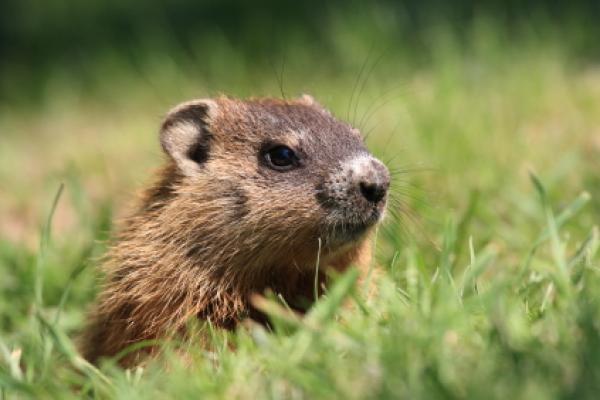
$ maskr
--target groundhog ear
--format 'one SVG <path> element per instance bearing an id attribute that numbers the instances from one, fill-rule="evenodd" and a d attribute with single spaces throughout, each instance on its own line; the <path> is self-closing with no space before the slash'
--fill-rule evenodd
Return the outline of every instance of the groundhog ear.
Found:
<path id="1" fill-rule="evenodd" d="M 305 104 L 311 106 L 315 106 L 313 105 L 321 106 L 318 103 L 311 95 L 307 94 L 303 94 L 299 97 L 298 101 Z"/>
<path id="2" fill-rule="evenodd" d="M 314 107 L 328 114 L 330 113 L 316 100 L 310 95 L 306 94 L 302 94 L 298 99 L 297 101 L 302 104 L 309 106 Z"/>
<path id="3" fill-rule="evenodd" d="M 210 148 L 210 119 L 216 110 L 217 104 L 211 100 L 200 99 L 188 102 L 179 105 L 169 112 L 162 125 L 160 133 L 160 141 L 164 150 L 187 176 L 199 171 L 203 163 L 208 159 Z"/>

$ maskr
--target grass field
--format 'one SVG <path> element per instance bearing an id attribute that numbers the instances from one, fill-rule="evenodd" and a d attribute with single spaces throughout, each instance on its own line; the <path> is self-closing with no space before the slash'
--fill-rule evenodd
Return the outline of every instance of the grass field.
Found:
<path id="1" fill-rule="evenodd" d="M 333 25 L 331 32 L 337 51 L 332 55 L 295 41 L 275 60 L 257 60 L 237 54 L 226 42 L 213 42 L 209 61 L 202 62 L 205 48 L 198 47 L 196 57 L 174 50 L 163 54 L 139 49 L 142 62 L 130 63 L 106 53 L 86 68 L 87 80 L 77 81 L 69 68 L 49 75 L 36 101 L 0 104 L 0 398 L 245 398 L 500 398 L 504 399 L 595 398 L 600 388 L 600 182 L 600 64 L 572 54 L 570 36 L 561 31 L 525 29 L 512 36 L 482 17 L 460 39 L 440 24 L 427 33 L 418 63 L 402 46 L 410 39 L 362 40 L 358 25 Z M 96 369 L 78 357 L 72 341 L 96 292 L 100 276 L 96 267 L 112 231 L 112 221 L 127 212 L 127 205 L 162 159 L 156 133 L 161 116 L 178 101 L 222 93 L 239 96 L 312 94 L 340 118 L 352 120 L 366 133 L 368 146 L 396 172 L 393 185 L 399 218 L 390 217 L 376 235 L 377 260 L 385 271 L 375 297 L 366 299 L 352 272 L 344 275 L 303 321 L 287 320 L 274 311 L 275 332 L 254 328 L 231 334 L 196 327 L 212 337 L 211 349 L 190 348 L 193 365 L 182 366 L 177 358 L 124 372 L 108 362 Z"/>

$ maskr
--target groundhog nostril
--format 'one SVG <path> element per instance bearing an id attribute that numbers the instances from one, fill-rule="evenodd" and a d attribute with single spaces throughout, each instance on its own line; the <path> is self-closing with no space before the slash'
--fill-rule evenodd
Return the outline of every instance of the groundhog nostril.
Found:
<path id="1" fill-rule="evenodd" d="M 377 203 L 381 201 L 384 197 L 386 193 L 386 186 L 375 183 L 369 182 L 364 182 L 364 181 L 359 184 L 361 193 L 368 202 Z"/>

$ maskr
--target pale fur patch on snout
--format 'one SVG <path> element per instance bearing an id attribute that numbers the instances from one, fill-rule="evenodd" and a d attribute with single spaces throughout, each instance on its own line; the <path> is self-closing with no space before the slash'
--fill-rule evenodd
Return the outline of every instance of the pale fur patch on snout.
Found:
<path id="1" fill-rule="evenodd" d="M 383 184 L 383 177 L 377 173 L 376 168 L 381 167 L 385 168 L 381 162 L 369 154 L 361 154 L 342 163 L 340 174 L 345 175 L 349 174 L 358 180 L 362 177 L 368 177 L 374 179 L 376 184 Z"/>
<path id="2" fill-rule="evenodd" d="M 371 168 L 371 164 L 374 159 L 372 156 L 364 154 L 355 157 L 350 159 L 346 161 L 342 164 L 342 173 L 350 172 L 358 176 L 363 176 L 367 174 Z"/>

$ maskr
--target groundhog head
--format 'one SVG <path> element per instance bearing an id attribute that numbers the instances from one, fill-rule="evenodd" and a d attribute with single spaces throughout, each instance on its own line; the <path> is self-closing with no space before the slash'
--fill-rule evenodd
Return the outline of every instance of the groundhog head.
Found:
<path id="1" fill-rule="evenodd" d="M 194 223 L 202 224 L 202 235 L 212 235 L 210 245 L 221 244 L 219 251 L 262 258 L 267 265 L 282 262 L 305 263 L 320 251 L 322 256 L 356 245 L 382 219 L 385 209 L 390 178 L 387 168 L 369 153 L 359 132 L 347 123 L 339 121 L 308 95 L 296 100 L 253 99 L 240 100 L 223 97 L 191 101 L 177 106 L 166 117 L 160 133 L 161 144 L 179 175 L 175 196 L 187 197 L 187 212 L 198 216 Z M 215 235 L 222 235 L 221 240 L 215 242 Z"/>

